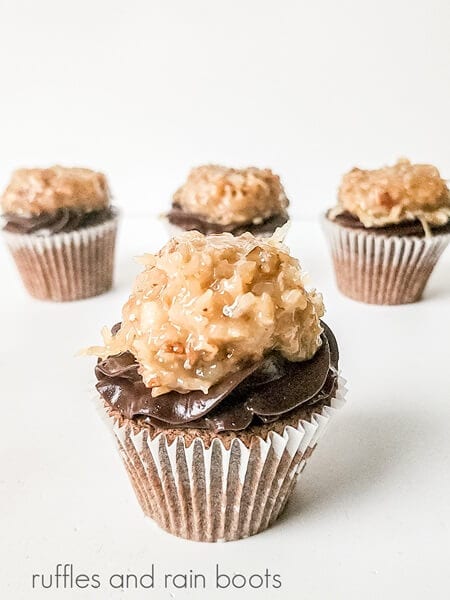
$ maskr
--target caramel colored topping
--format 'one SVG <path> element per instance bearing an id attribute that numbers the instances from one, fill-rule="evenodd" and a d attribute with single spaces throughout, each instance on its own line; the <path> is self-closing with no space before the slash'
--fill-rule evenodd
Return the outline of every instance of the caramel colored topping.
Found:
<path id="1" fill-rule="evenodd" d="M 425 164 L 411 164 L 407 159 L 401 159 L 394 166 L 373 170 L 363 170 L 355 168 L 343 177 L 338 197 L 339 203 L 336 209 L 332 209 L 332 214 L 338 214 L 343 211 L 347 211 L 359 218 L 366 227 L 382 226 L 388 224 L 394 224 L 409 220 L 418 220 L 433 225 L 445 225 L 450 218 L 450 195 L 448 187 L 434 166 Z"/>
<path id="2" fill-rule="evenodd" d="M 285 213 L 288 203 L 285 193 L 278 176 L 268 169 L 259 169 L 252 167 L 240 170 L 214 165 L 207 165 L 195 168 L 191 171 L 185 184 L 174 194 L 173 202 L 187 213 L 194 214 L 210 222 L 222 225 L 249 223 L 260 223 L 272 216 Z"/>
<path id="3" fill-rule="evenodd" d="M 87 212 L 102 210 L 110 204 L 110 195 L 106 179 L 103 174 L 87 169 L 55 166 L 47 169 L 21 169 L 14 172 L 10 182 L 1 199 L 2 211 L 6 213 L 27 216 L 38 215 L 44 213 L 52 213 L 62 208 L 76 209 Z"/>
<path id="4" fill-rule="evenodd" d="M 173 390 L 183 393 L 193 390 L 201 390 L 206 393 L 211 386 L 246 365 L 258 360 L 274 349 L 291 361 L 301 361 L 311 358 L 320 346 L 321 318 L 324 312 L 321 295 L 305 290 L 301 268 L 297 260 L 291 257 L 286 249 L 274 240 L 262 241 L 247 233 L 237 238 L 228 233 L 206 237 L 197 232 L 188 232 L 169 242 L 157 255 L 147 254 L 141 260 L 145 269 L 137 278 L 133 292 L 123 309 L 121 329 L 114 335 L 104 328 L 104 347 L 89 349 L 90 353 L 104 358 L 130 351 L 139 363 L 139 371 L 146 386 L 151 388 L 154 397 Z"/>

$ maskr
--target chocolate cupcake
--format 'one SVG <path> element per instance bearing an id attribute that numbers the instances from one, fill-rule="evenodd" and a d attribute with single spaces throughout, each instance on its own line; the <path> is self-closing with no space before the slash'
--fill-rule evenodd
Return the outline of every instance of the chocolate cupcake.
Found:
<path id="1" fill-rule="evenodd" d="M 200 541 L 236 540 L 260 532 L 274 522 L 283 509 L 297 479 L 343 397 L 344 389 L 338 374 L 339 351 L 332 332 L 321 320 L 324 310 L 320 294 L 305 289 L 300 266 L 278 242 L 259 240 L 247 233 L 235 238 L 229 233 L 207 236 L 194 231 L 172 239 L 157 255 L 145 255 L 141 260 L 144 267 L 123 310 L 121 323 L 103 331 L 104 345 L 87 350 L 99 358 L 95 369 L 102 408 L 112 426 L 124 464 L 144 513 L 174 535 Z"/>
<path id="2" fill-rule="evenodd" d="M 355 168 L 344 176 L 338 195 L 338 205 L 327 212 L 324 222 L 325 231 L 330 243 L 338 287 L 346 296 L 367 303 L 388 305 L 411 303 L 420 299 L 433 268 L 450 240 L 450 195 L 448 187 L 434 166 L 423 164 L 411 164 L 407 159 L 401 159 L 394 166 L 373 170 L 363 170 Z"/>
<path id="3" fill-rule="evenodd" d="M 166 217 L 170 233 L 175 235 L 184 231 L 195 230 L 205 234 L 214 234 L 228 232 L 236 236 L 248 231 L 258 237 L 270 237 L 276 229 L 288 221 L 287 207 L 288 201 L 278 176 L 268 169 L 259 169 L 252 167 L 244 169 L 234 169 L 216 165 L 206 165 L 192 169 L 185 184 L 174 193 L 172 207 Z"/>
<path id="4" fill-rule="evenodd" d="M 112 284 L 114 252 L 117 224 L 117 212 L 110 204 L 110 195 L 106 179 L 103 174 L 86 169 L 56 166 L 46 169 L 22 169 L 14 172 L 10 182 L 1 199 L 4 220 L 3 235 L 19 270 L 25 287 L 32 296 L 43 300 L 65 301 L 76 300 L 98 295 L 110 289 Z"/>

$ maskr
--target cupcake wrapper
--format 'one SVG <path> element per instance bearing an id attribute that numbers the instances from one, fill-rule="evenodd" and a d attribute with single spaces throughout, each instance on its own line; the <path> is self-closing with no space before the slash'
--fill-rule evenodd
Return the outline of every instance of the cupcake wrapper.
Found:
<path id="1" fill-rule="evenodd" d="M 98 295 L 110 289 L 112 285 L 114 253 L 118 219 L 115 217 L 102 224 L 69 232 L 44 236 L 35 234 L 22 234 L 2 232 L 27 290 L 33 297 L 44 300 L 63 301 L 77 300 Z"/>
<path id="2" fill-rule="evenodd" d="M 411 303 L 419 300 L 422 296 L 424 289 L 434 267 L 450 240 L 450 234 L 442 234 L 427 238 L 400 236 L 389 236 L 379 235 L 364 231 L 345 228 L 325 218 L 323 222 L 324 230 L 330 246 L 334 265 L 337 284 L 341 292 L 350 298 L 370 304 L 391 305 Z"/>
<path id="3" fill-rule="evenodd" d="M 191 540 L 212 542 L 238 540 L 262 531 L 272 524 L 282 512 L 299 476 L 337 409 L 343 405 L 345 394 L 344 380 L 339 377 L 339 385 L 331 406 L 324 407 L 308 421 L 301 420 L 296 427 L 286 426 L 282 435 L 270 431 L 266 441 L 256 435 L 249 448 L 238 439 L 233 439 L 228 450 L 219 438 L 214 439 L 210 446 L 206 449 L 201 438 L 196 438 L 188 448 L 181 434 L 170 444 L 165 434 L 160 434 L 152 440 L 145 429 L 136 434 L 130 424 L 120 425 L 113 417 L 109 417 L 123 461 L 140 504 L 145 514 L 153 519 L 163 529 L 177 536 Z"/>

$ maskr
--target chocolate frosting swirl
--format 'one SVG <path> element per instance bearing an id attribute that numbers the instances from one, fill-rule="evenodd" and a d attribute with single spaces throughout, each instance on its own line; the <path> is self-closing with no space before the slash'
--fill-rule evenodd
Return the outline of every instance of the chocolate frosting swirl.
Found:
<path id="1" fill-rule="evenodd" d="M 258 224 L 251 222 L 244 224 L 236 224 L 222 225 L 209 222 L 205 220 L 202 216 L 185 212 L 179 205 L 173 204 L 171 209 L 167 216 L 170 223 L 179 227 L 187 231 L 192 230 L 196 230 L 206 235 L 223 233 L 227 232 L 236 235 L 241 235 L 242 233 L 249 232 L 255 235 L 265 233 L 273 233 L 279 227 L 283 226 L 288 220 L 288 215 L 284 213 L 272 216 Z"/>
<path id="2" fill-rule="evenodd" d="M 90 227 L 101 224 L 114 216 L 114 210 L 110 207 L 101 210 L 88 212 L 80 211 L 75 209 L 61 208 L 54 212 L 50 213 L 44 213 L 27 217 L 10 213 L 3 214 L 6 223 L 2 229 L 9 232 L 23 234 L 41 233 L 44 235 L 67 232 L 71 232 L 80 228 Z"/>
<path id="3" fill-rule="evenodd" d="M 98 382 L 96 386 L 104 401 L 126 418 L 145 422 L 160 428 L 194 428 L 211 430 L 215 432 L 244 430 L 254 422 L 268 423 L 287 415 L 301 405 L 310 405 L 330 399 L 336 388 L 339 357 L 338 347 L 334 335 L 326 324 L 322 323 L 324 329 L 321 346 L 312 359 L 302 362 L 289 362 L 275 351 L 259 362 L 245 365 L 238 371 L 229 375 L 209 389 L 207 395 L 200 391 L 194 391 L 184 394 L 173 391 L 154 398 L 151 394 L 151 389 L 145 386 L 138 371 L 138 364 L 131 353 L 127 352 L 98 361 L 95 371 Z M 117 329 L 116 325 L 112 330 L 113 335 Z"/>
<path id="4" fill-rule="evenodd" d="M 423 226 L 419 220 L 409 221 L 404 221 L 399 223 L 377 227 L 365 227 L 359 218 L 347 211 L 344 211 L 333 218 L 333 221 L 340 225 L 353 229 L 361 229 L 374 234 L 389 236 L 410 236 L 425 237 L 425 232 Z M 446 225 L 439 226 L 428 224 L 433 234 L 446 233 L 450 233 L 450 220 Z"/>

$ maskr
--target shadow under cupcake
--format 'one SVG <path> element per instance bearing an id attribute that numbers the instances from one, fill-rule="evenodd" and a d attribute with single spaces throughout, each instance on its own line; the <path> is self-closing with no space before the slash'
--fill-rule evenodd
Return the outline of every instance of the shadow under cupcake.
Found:
<path id="1" fill-rule="evenodd" d="M 175 192 L 171 209 L 165 216 L 168 231 L 173 236 L 185 231 L 196 230 L 205 234 L 215 234 L 227 232 L 237 236 L 247 231 L 258 237 L 269 237 L 289 219 L 287 211 L 288 201 L 278 176 L 269 169 L 259 169 L 252 167 L 244 169 L 236 169 L 215 165 L 205 165 L 192 169 L 184 185 Z"/>
<path id="2" fill-rule="evenodd" d="M 102 414 L 106 414 L 133 487 L 144 513 L 170 533 L 187 539 L 212 542 L 236 540 L 258 533 L 272 524 L 282 512 L 298 478 L 344 396 L 343 382 L 338 375 L 339 352 L 332 331 L 320 321 L 324 311 L 321 295 L 305 289 L 300 266 L 281 245 L 256 239 L 249 233 L 237 238 L 227 234 L 208 236 L 192 231 L 172 240 L 156 255 L 145 255 L 141 260 L 145 269 L 138 277 L 131 295 L 122 312 L 122 321 L 104 333 L 104 346 L 89 349 L 89 353 L 99 357 L 96 369 Z"/>
<path id="3" fill-rule="evenodd" d="M 390 305 L 411 303 L 420 300 L 429 278 L 439 258 L 450 241 L 450 191 L 435 166 L 421 164 L 412 164 L 403 158 L 393 166 L 370 171 L 355 168 L 344 176 L 339 190 L 338 205 L 328 211 L 323 220 L 324 230 L 330 244 L 337 284 L 341 292 L 352 299 L 372 304 Z"/>
<path id="4" fill-rule="evenodd" d="M 103 174 L 86 169 L 55 166 L 47 169 L 21 169 L 14 172 L 10 182 L 1 199 L 4 225 L 2 233 L 27 290 L 33 297 L 44 300 L 71 301 L 98 295 L 111 289 L 113 278 L 114 254 L 118 217 L 117 212 L 110 204 L 110 195 L 106 179 Z"/>

